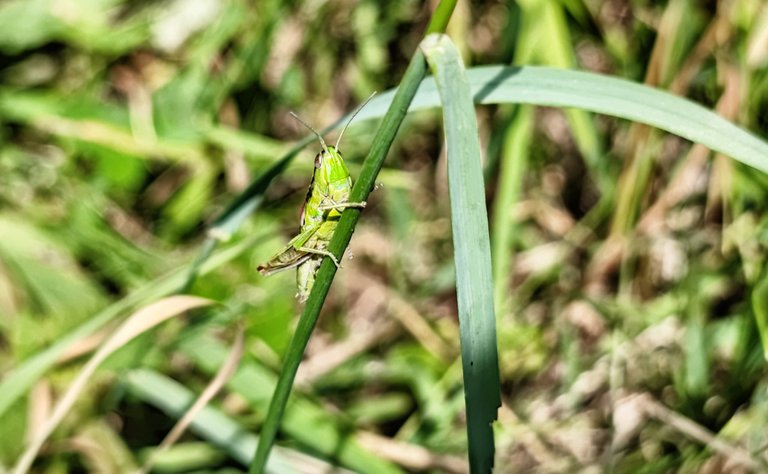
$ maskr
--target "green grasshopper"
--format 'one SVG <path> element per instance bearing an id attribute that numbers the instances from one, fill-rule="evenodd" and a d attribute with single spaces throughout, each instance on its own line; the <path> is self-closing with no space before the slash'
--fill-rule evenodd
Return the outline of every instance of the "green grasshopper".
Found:
<path id="1" fill-rule="evenodd" d="M 318 138 L 322 148 L 314 160 L 314 171 L 301 213 L 301 221 L 300 233 L 295 237 L 279 252 L 268 261 L 258 267 L 258 271 L 266 276 L 291 268 L 297 267 L 297 297 L 301 303 L 305 302 L 313 286 L 316 273 L 324 257 L 329 257 L 337 267 L 341 267 L 339 261 L 327 248 L 329 242 L 336 228 L 342 211 L 346 208 L 364 208 L 367 202 L 348 202 L 352 181 L 344 160 L 338 148 L 342 136 L 351 122 L 357 114 L 373 97 L 374 93 L 355 111 L 340 133 L 335 146 L 327 146 L 321 135 L 295 114 L 291 112 L 292 116 L 314 133 Z"/>

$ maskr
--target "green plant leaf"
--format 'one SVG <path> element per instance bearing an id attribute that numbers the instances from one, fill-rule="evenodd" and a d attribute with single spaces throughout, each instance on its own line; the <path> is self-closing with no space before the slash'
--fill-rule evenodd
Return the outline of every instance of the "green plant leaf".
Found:
<path id="1" fill-rule="evenodd" d="M 650 125 L 703 145 L 768 174 L 768 143 L 715 113 L 691 101 L 661 90 L 619 78 L 587 72 L 535 66 L 484 66 L 467 69 L 467 74 L 475 104 L 502 104 L 515 103 L 554 107 L 574 107 Z M 423 82 L 409 109 L 415 111 L 436 107 L 440 104 L 438 91 L 433 78 L 427 78 Z M 392 99 L 393 91 L 388 91 L 374 99 L 358 116 L 359 121 L 381 116 Z"/>
<path id="2" fill-rule="evenodd" d="M 119 316 L 137 305 L 147 303 L 172 293 L 181 285 L 189 269 L 185 266 L 148 283 L 122 299 L 103 309 L 66 335 L 61 337 L 44 351 L 39 352 L 5 374 L 0 384 L 0 417 L 52 366 L 56 363 L 57 359 L 71 347 L 94 333 Z M 214 255 L 212 259 L 200 268 L 200 273 L 205 274 L 231 260 L 252 247 L 257 238 L 247 239 Z"/>
<path id="3" fill-rule="evenodd" d="M 122 380 L 130 392 L 141 400 L 154 406 L 173 418 L 180 418 L 194 400 L 195 396 L 190 390 L 177 382 L 154 371 L 143 369 L 130 371 Z M 225 450 L 233 458 L 242 464 L 247 465 L 251 458 L 257 442 L 257 437 L 251 434 L 222 412 L 210 406 L 206 406 L 195 417 L 190 426 L 191 431 Z M 295 473 L 302 472 L 289 460 L 296 457 L 298 453 L 280 450 L 270 459 L 270 463 L 267 467 L 268 472 L 283 473 Z"/>
<path id="4" fill-rule="evenodd" d="M 436 80 L 442 101 L 447 153 L 449 187 L 459 321 L 465 396 L 466 402 L 470 468 L 472 472 L 492 472 L 494 458 L 494 444 L 492 424 L 497 419 L 497 409 L 501 405 L 496 334 L 490 244 L 479 136 L 473 101 L 463 65 L 458 52 L 448 36 L 435 34 L 426 37 L 421 46 Z"/>
<path id="5" fill-rule="evenodd" d="M 340 463 L 356 471 L 383 474 L 395 474 L 401 472 L 396 466 L 362 447 L 355 439 L 354 432 L 350 432 L 346 423 L 305 397 L 297 397 L 287 410 L 282 425 L 283 432 L 307 450 L 319 456 L 336 459 Z M 274 372 L 254 360 L 242 360 L 237 371 L 227 383 L 228 389 L 242 396 L 256 413 L 263 413 L 267 410 L 277 379 Z M 207 335 L 199 335 L 183 340 L 178 348 L 204 373 L 214 375 L 227 358 L 228 348 Z M 254 450 L 247 453 L 250 460 L 256 448 L 254 443 Z"/>

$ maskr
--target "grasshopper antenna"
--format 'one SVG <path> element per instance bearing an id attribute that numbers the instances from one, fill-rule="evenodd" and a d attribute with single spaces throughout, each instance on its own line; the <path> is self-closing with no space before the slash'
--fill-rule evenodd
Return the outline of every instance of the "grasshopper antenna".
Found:
<path id="1" fill-rule="evenodd" d="M 316 135 L 320 142 L 324 152 L 328 153 L 328 149 L 326 144 L 324 140 L 320 134 L 313 128 L 292 111 L 289 113 L 297 120 Z"/>
<path id="2" fill-rule="evenodd" d="M 373 98 L 376 94 L 375 90 L 353 113 L 352 115 L 345 125 L 340 134 L 338 138 L 334 148 L 338 150 L 338 147 L 342 137 L 347 128 L 355 117 Z"/>

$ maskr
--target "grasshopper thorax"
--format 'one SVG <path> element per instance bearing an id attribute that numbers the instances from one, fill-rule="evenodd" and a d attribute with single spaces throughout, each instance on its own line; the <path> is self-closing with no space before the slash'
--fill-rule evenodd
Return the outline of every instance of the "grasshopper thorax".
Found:
<path id="1" fill-rule="evenodd" d="M 340 151 L 333 146 L 329 146 L 316 155 L 315 160 L 315 182 L 322 187 L 325 185 L 331 185 L 348 181 L 350 175 Z"/>

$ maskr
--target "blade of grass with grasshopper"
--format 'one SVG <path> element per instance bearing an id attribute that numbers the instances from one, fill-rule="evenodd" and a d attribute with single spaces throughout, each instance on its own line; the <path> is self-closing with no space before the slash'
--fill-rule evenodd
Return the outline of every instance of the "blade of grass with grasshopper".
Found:
<path id="1" fill-rule="evenodd" d="M 313 128 L 292 112 L 292 115 L 317 136 L 322 148 L 315 158 L 313 175 L 302 210 L 300 220 L 301 224 L 300 233 L 295 237 L 279 252 L 267 262 L 259 266 L 258 270 L 266 276 L 291 268 L 297 268 L 297 297 L 301 303 L 305 302 L 314 284 L 315 276 L 323 257 L 329 257 L 338 268 L 340 264 L 334 255 L 326 249 L 337 225 L 343 209 L 350 207 L 365 208 L 366 202 L 348 202 L 352 181 L 349 171 L 338 148 L 342 136 L 357 113 L 374 97 L 375 93 L 359 106 L 345 126 L 338 138 L 335 146 L 327 146 L 321 135 Z"/>

